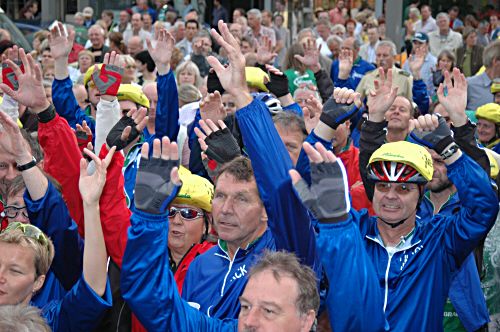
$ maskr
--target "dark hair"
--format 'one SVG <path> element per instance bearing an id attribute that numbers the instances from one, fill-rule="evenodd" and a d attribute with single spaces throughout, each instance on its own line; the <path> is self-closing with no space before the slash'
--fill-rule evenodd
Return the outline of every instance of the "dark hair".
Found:
<path id="1" fill-rule="evenodd" d="M 155 68 L 155 63 L 154 61 L 147 50 L 143 51 L 142 51 L 136 54 L 134 58 L 143 64 L 145 64 L 147 65 L 147 69 L 149 72 L 153 72 Z"/>
<path id="2" fill-rule="evenodd" d="M 218 178 L 224 173 L 227 173 L 231 175 L 238 181 L 242 181 L 249 182 L 254 180 L 254 174 L 252 166 L 250 161 L 247 157 L 240 156 L 224 164 L 220 170 L 219 169 Z"/>
<path id="3" fill-rule="evenodd" d="M 103 14 L 111 18 L 112 19 L 114 19 L 114 14 L 112 10 L 103 10 L 101 14 Z"/>
<path id="4" fill-rule="evenodd" d="M 300 264 L 299 259 L 292 253 L 284 251 L 273 252 L 266 249 L 257 262 L 251 269 L 248 276 L 249 280 L 257 274 L 267 271 L 271 272 L 276 281 L 280 281 L 282 277 L 289 277 L 295 280 L 297 284 L 297 298 L 295 303 L 297 310 L 300 315 L 307 315 L 311 309 L 317 313 L 319 308 L 320 302 L 319 294 L 317 288 L 317 278 L 315 272 L 308 266 Z"/>
<path id="5" fill-rule="evenodd" d="M 187 21 L 186 20 L 185 27 L 186 25 L 186 28 L 189 23 L 193 23 L 196 24 L 196 28 L 199 29 L 199 22 L 197 20 L 191 19 Z"/>

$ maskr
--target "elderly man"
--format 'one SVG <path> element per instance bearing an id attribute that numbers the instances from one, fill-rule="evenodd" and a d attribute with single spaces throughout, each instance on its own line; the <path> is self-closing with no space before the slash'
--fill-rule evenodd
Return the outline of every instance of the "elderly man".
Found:
<path id="1" fill-rule="evenodd" d="M 442 12 L 437 15 L 436 21 L 437 21 L 438 30 L 429 33 L 429 40 L 430 50 L 433 55 L 437 57 L 441 52 L 443 50 L 448 50 L 454 53 L 463 43 L 461 34 L 454 31 L 450 28 L 450 19 L 447 13 Z"/>
<path id="2" fill-rule="evenodd" d="M 105 41 L 105 31 L 100 25 L 94 25 L 89 28 L 88 33 L 89 40 L 92 45 L 87 49 L 91 51 L 93 55 L 96 63 L 101 63 L 103 60 L 104 54 L 108 52 L 109 48 L 104 45 Z"/>
<path id="3" fill-rule="evenodd" d="M 152 37 L 151 33 L 143 29 L 144 24 L 143 23 L 142 15 L 140 13 L 136 13 L 132 15 L 131 22 L 131 29 L 127 29 L 123 34 L 123 39 L 126 45 L 128 45 L 129 39 L 133 36 L 138 36 L 143 40 L 144 48 L 146 47 L 146 42 L 145 44 L 146 39 L 152 39 Z"/>
<path id="4" fill-rule="evenodd" d="M 361 58 L 369 63 L 375 63 L 376 56 L 375 51 L 376 48 L 378 44 L 380 36 L 379 34 L 378 27 L 373 26 L 367 30 L 368 38 L 368 42 L 367 42 L 361 46 L 359 51 L 359 55 Z"/>
<path id="5" fill-rule="evenodd" d="M 415 25 L 415 32 L 419 32 L 428 34 L 438 29 L 436 22 L 432 15 L 431 9 L 429 5 L 422 5 L 421 10 L 421 18 Z"/>
<path id="6" fill-rule="evenodd" d="M 260 10 L 256 9 L 252 9 L 247 12 L 248 25 L 250 28 L 248 35 L 256 39 L 260 44 L 262 41 L 262 37 L 266 36 L 270 39 L 273 49 L 276 45 L 276 37 L 275 32 L 273 29 L 266 27 L 262 25 L 262 14 Z"/>

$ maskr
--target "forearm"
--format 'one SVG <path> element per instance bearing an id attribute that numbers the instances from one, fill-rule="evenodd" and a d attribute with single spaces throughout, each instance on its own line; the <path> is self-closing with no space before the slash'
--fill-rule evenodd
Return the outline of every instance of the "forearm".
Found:
<path id="1" fill-rule="evenodd" d="M 98 156 L 102 146 L 106 141 L 107 136 L 115 124 L 120 120 L 121 116 L 121 110 L 117 98 L 113 98 L 111 101 L 101 98 L 100 102 L 97 105 L 96 119 L 95 136 L 95 144 L 94 146 L 95 152 Z"/>
<path id="2" fill-rule="evenodd" d="M 325 102 L 333 95 L 334 87 L 334 85 L 331 79 L 323 69 L 320 70 L 314 73 L 320 95 L 324 103 Z"/>
<path id="3" fill-rule="evenodd" d="M 485 151 L 478 147 L 475 137 L 475 126 L 471 122 L 466 120 L 465 125 L 457 126 L 453 126 L 452 130 L 454 133 L 454 138 L 455 142 L 459 145 L 460 149 L 472 158 L 488 173 L 490 172 L 490 164 L 489 159 Z"/>
<path id="4" fill-rule="evenodd" d="M 157 84 L 158 102 L 156 111 L 155 130 L 155 137 L 160 138 L 164 136 L 169 137 L 171 141 L 176 141 L 179 129 L 179 113 L 178 92 L 174 74 L 173 71 L 169 71 L 165 74 L 159 75 Z"/>
<path id="5" fill-rule="evenodd" d="M 32 198 L 35 200 L 41 199 L 47 191 L 48 185 L 48 180 L 39 167 L 36 166 L 21 172 L 26 188 Z M 24 165 L 33 160 L 31 154 L 26 154 L 28 155 L 16 159 L 17 165 Z"/>
<path id="6" fill-rule="evenodd" d="M 65 79 L 69 76 L 68 65 L 68 58 L 66 57 L 62 57 L 64 58 L 56 59 L 54 62 L 54 73 L 55 79 L 61 80 Z"/>
<path id="7" fill-rule="evenodd" d="M 366 168 L 370 158 L 374 151 L 384 144 L 386 122 L 380 122 L 380 123 L 369 121 L 365 121 L 361 128 L 361 134 L 359 144 L 359 169 L 367 195 L 370 201 L 373 199 L 374 185 L 372 181 L 368 180 Z"/>
<path id="8" fill-rule="evenodd" d="M 86 236 L 83 260 L 83 273 L 85 280 L 90 287 L 101 297 L 104 293 L 106 288 L 107 276 L 107 256 L 100 218 L 99 204 L 97 203 L 84 203 L 84 208 L 85 230 Z"/>

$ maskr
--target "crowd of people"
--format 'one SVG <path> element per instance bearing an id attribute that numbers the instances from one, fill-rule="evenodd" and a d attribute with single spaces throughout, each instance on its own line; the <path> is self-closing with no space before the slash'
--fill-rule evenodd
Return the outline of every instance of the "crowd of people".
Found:
<path id="1" fill-rule="evenodd" d="M 331 9 L 316 8 L 314 23 L 292 34 L 281 5 L 276 11 L 235 9 L 232 15 L 216 0 L 209 25 L 188 0 L 182 10 L 161 1 L 151 7 L 147 0 L 137 0 L 137 4 L 120 12 L 116 20 L 113 11 L 103 10 L 97 22 L 90 6 L 75 14 L 73 24 L 59 22 L 35 35 L 32 52 L 27 52 L 3 34 L 0 43 L 2 70 L 0 122 L 0 331 L 500 331 L 500 225 L 496 224 L 499 209 L 500 159 L 500 26 L 495 10 L 463 17 L 456 6 L 434 16 L 430 6 L 413 3 L 406 9 L 405 36 L 398 44 L 386 37 L 386 22 L 369 8 L 349 8 L 340 0 Z"/>

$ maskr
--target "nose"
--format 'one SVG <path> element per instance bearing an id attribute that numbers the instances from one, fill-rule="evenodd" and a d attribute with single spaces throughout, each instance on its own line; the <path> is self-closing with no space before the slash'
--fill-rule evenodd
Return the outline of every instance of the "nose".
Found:
<path id="1" fill-rule="evenodd" d="M 232 205 L 233 205 L 232 200 L 231 198 L 226 198 L 223 203 L 221 210 L 222 213 L 226 214 L 230 214 L 232 211 L 233 210 Z"/>
<path id="2" fill-rule="evenodd" d="M 175 224 L 182 224 L 181 215 L 180 217 L 180 212 L 178 212 L 173 218 L 169 218 L 170 222 L 174 223 Z"/>
<path id="3" fill-rule="evenodd" d="M 245 329 L 245 331 L 255 331 L 259 325 L 260 320 L 260 316 L 259 311 L 257 308 L 251 308 L 246 314 L 243 319 L 243 325 Z"/>

